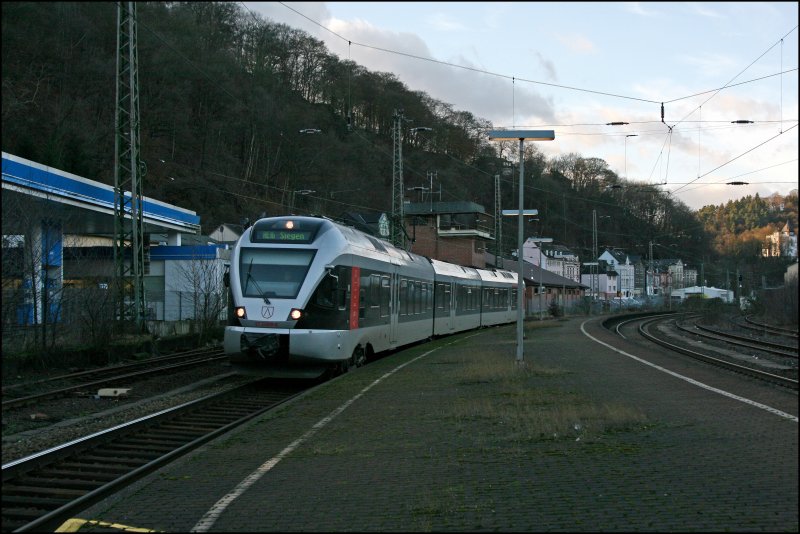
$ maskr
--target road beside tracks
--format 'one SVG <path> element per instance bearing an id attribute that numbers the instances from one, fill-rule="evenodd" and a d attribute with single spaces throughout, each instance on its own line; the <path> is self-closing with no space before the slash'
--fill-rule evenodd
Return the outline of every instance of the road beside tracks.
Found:
<path id="1" fill-rule="evenodd" d="M 290 403 L 217 440 L 82 513 L 64 527 L 83 532 L 132 528 L 171 532 L 198 531 L 612 531 L 798 531 L 798 394 L 709 368 L 699 363 L 634 346 L 603 330 L 598 319 L 574 318 L 526 326 L 525 368 L 515 365 L 515 325 L 468 333 L 423 344 L 382 359 L 318 387 Z M 614 351 L 604 343 L 622 344 Z"/>

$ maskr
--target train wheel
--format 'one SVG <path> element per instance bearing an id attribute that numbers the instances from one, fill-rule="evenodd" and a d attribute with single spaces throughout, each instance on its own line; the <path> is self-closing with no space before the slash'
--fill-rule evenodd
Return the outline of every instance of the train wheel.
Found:
<path id="1" fill-rule="evenodd" d="M 366 354 L 362 346 L 358 346 L 354 351 L 350 361 L 354 367 L 359 367 L 363 366 L 366 362 Z"/>

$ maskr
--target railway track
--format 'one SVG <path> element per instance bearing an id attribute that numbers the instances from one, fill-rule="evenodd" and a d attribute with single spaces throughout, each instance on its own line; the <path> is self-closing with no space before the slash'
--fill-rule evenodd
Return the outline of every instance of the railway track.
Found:
<path id="1" fill-rule="evenodd" d="M 732 371 L 795 390 L 798 390 L 798 380 L 751 366 L 743 365 L 727 359 L 714 355 L 710 352 L 701 352 L 669 342 L 662 336 L 656 335 L 651 332 L 651 326 L 661 321 L 670 320 L 663 317 L 656 317 L 649 319 L 638 318 L 641 322 L 638 328 L 640 335 L 652 342 L 676 352 L 686 355 L 698 360 Z"/>
<path id="2" fill-rule="evenodd" d="M 210 396 L 87 436 L 2 466 L 2 530 L 18 532 L 52 530 L 81 510 L 117 491 L 141 477 L 197 447 L 290 399 L 309 387 L 309 382 L 279 382 L 260 380 L 220 394 Z"/>
<path id="3" fill-rule="evenodd" d="M 161 373 L 177 371 L 225 359 L 226 357 L 222 348 L 200 349 L 167 356 L 163 356 L 129 364 L 112 366 L 58 376 L 31 382 L 27 382 L 3 387 L 2 410 L 6 410 L 72 394 L 101 386 L 110 387 L 120 382 L 133 380 Z"/>
<path id="4" fill-rule="evenodd" d="M 700 320 L 696 320 L 689 326 L 684 326 L 676 322 L 676 326 L 682 330 L 705 338 L 719 340 L 734 345 L 761 351 L 789 358 L 798 359 L 798 348 L 796 344 L 793 346 L 761 339 L 755 339 L 751 337 L 736 334 L 700 324 Z"/>
<path id="5" fill-rule="evenodd" d="M 796 340 L 798 339 L 798 330 L 783 328 L 756 321 L 747 316 L 741 316 L 744 322 L 739 322 L 732 319 L 732 320 L 738 327 L 750 330 L 758 333 L 762 335 L 770 334 L 785 337 Z"/>

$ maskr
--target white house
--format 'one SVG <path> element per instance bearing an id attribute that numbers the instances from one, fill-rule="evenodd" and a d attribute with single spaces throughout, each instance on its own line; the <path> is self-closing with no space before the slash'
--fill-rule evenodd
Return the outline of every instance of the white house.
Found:
<path id="1" fill-rule="evenodd" d="M 762 251 L 762 257 L 798 257 L 797 238 L 796 233 L 788 221 L 780 230 L 766 236 L 766 241 Z"/>
<path id="2" fill-rule="evenodd" d="M 217 228 L 209 234 L 210 238 L 219 243 L 234 243 L 238 240 L 242 233 L 242 226 L 227 223 L 223 223 Z"/>
<path id="3" fill-rule="evenodd" d="M 647 295 L 660 295 L 669 296 L 674 290 L 683 288 L 684 284 L 684 266 L 682 260 L 678 259 L 660 259 L 658 260 L 653 260 L 648 267 L 646 275 Z"/>
<path id="4" fill-rule="evenodd" d="M 634 296 L 635 282 L 635 273 L 634 266 L 627 253 L 617 249 L 611 250 L 607 249 L 600 255 L 599 259 L 607 262 L 611 269 L 617 272 L 618 280 L 618 290 L 621 297 L 630 297 Z"/>
<path id="5" fill-rule="evenodd" d="M 542 250 L 547 258 L 546 268 L 552 272 L 576 282 L 580 282 L 580 261 L 578 256 L 568 248 L 562 245 L 548 244 L 542 244 Z"/>
<path id="6" fill-rule="evenodd" d="M 584 264 L 583 270 L 581 276 L 581 283 L 589 287 L 587 294 L 597 299 L 604 300 L 612 300 L 618 297 L 619 286 L 618 285 L 618 273 L 604 260 L 599 260 L 597 263 L 592 262 Z"/>
<path id="7" fill-rule="evenodd" d="M 230 252 L 226 245 L 196 245 L 192 246 L 158 246 L 150 248 L 150 272 L 145 278 L 145 284 L 149 297 L 147 302 L 149 319 L 157 321 L 177 321 L 194 320 L 211 315 L 224 319 L 226 307 L 226 291 L 223 285 L 223 276 Z"/>

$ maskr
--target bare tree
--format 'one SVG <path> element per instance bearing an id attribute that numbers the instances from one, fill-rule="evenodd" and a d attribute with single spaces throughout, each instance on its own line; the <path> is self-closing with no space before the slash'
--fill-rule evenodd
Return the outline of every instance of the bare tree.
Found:
<path id="1" fill-rule="evenodd" d="M 175 267 L 175 280 L 169 290 L 181 292 L 188 291 L 192 305 L 192 312 L 191 323 L 201 342 L 206 341 L 213 334 L 214 328 L 218 326 L 226 306 L 226 292 L 223 283 L 223 275 L 224 267 L 222 261 L 218 259 L 207 259 L 194 256 L 191 260 L 177 261 Z"/>

